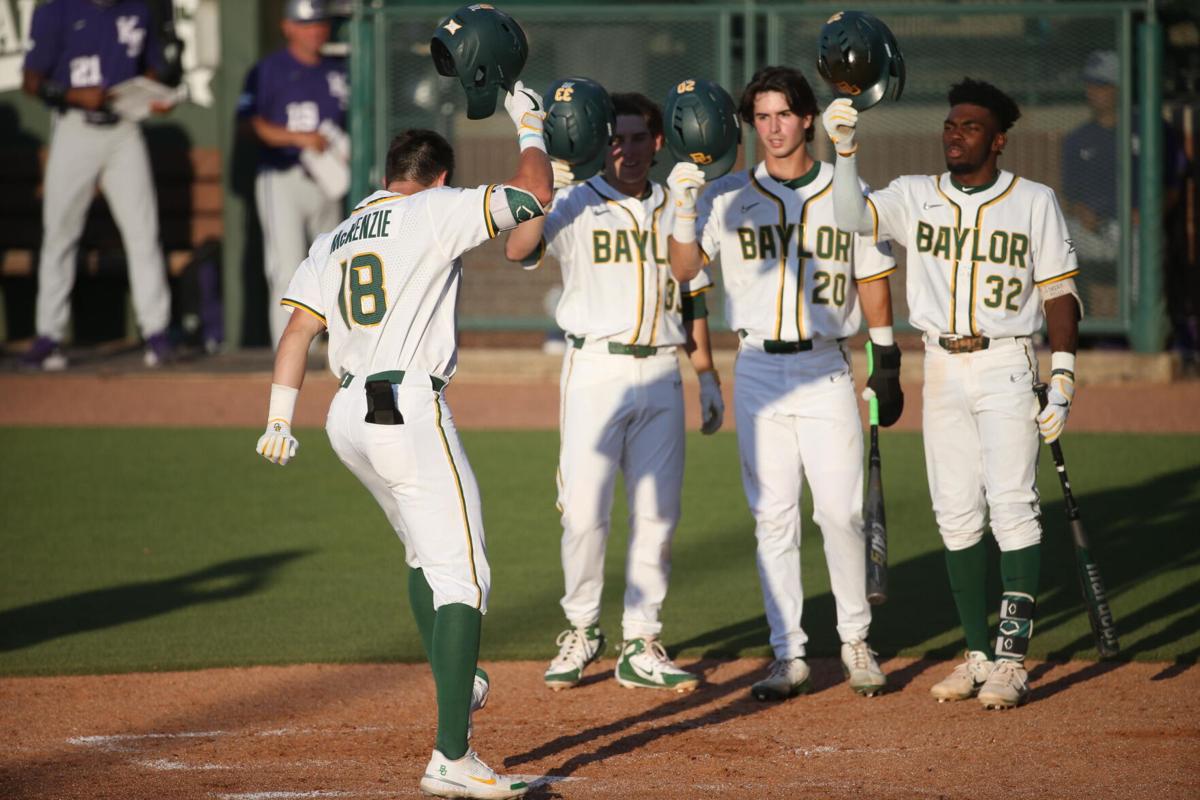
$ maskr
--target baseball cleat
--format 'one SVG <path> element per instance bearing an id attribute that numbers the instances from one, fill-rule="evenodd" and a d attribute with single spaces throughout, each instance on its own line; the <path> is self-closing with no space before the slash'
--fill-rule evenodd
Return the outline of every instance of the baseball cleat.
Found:
<path id="1" fill-rule="evenodd" d="M 149 368 L 157 368 L 169 362 L 172 357 L 172 350 L 166 331 L 150 335 L 146 340 L 144 354 L 144 365 Z"/>
<path id="2" fill-rule="evenodd" d="M 490 680 L 488 674 L 482 668 L 477 668 L 473 683 L 467 730 L 467 736 L 468 742 L 473 735 L 473 716 L 475 712 L 486 706 L 490 692 Z"/>
<path id="3" fill-rule="evenodd" d="M 571 628 L 564 631 L 557 637 L 556 642 L 560 649 L 558 654 L 550 664 L 545 673 L 544 680 L 547 687 L 556 691 L 573 687 L 579 683 L 584 669 L 601 656 L 605 646 L 605 637 L 596 624 L 585 628 Z"/>
<path id="4" fill-rule="evenodd" d="M 967 651 L 963 662 L 956 666 L 949 676 L 931 687 L 931 694 L 939 703 L 965 700 L 976 696 L 991 674 L 994 666 L 987 654 L 981 651 Z"/>
<path id="5" fill-rule="evenodd" d="M 439 750 L 434 750 L 419 786 L 422 793 L 436 797 L 453 798 L 477 798 L 481 800 L 503 800 L 522 796 L 528 791 L 529 785 L 523 781 L 499 774 L 482 762 L 473 750 L 469 750 L 462 758 L 453 761 L 447 758 Z"/>
<path id="6" fill-rule="evenodd" d="M 38 336 L 28 351 L 21 356 L 20 363 L 23 368 L 32 369 L 40 369 L 46 371 L 63 371 L 68 365 L 68 361 L 58 342 L 46 336 Z"/>
<path id="7" fill-rule="evenodd" d="M 861 640 L 853 640 L 842 644 L 841 651 L 842 668 L 851 689 L 862 696 L 871 697 L 882 692 L 886 685 L 886 677 L 880 668 L 875 658 L 876 653 L 870 649 L 866 642 Z"/>
<path id="8" fill-rule="evenodd" d="M 623 642 L 622 650 L 615 669 L 615 676 L 619 684 L 626 688 L 644 688 L 673 690 L 679 692 L 693 691 L 700 683 L 699 677 L 676 666 L 667 655 L 661 643 L 655 638 L 635 638 Z"/>
<path id="9" fill-rule="evenodd" d="M 1021 662 L 1010 659 L 998 659 L 990 675 L 979 690 L 978 697 L 981 704 L 987 710 L 1004 710 L 1017 707 L 1025 703 L 1029 697 L 1028 676 Z"/>
<path id="10" fill-rule="evenodd" d="M 751 693 L 754 698 L 763 701 L 782 701 L 798 695 L 807 693 L 810 689 L 809 679 L 810 669 L 802 657 L 787 659 L 779 659 L 773 662 L 766 677 L 752 685 Z"/>

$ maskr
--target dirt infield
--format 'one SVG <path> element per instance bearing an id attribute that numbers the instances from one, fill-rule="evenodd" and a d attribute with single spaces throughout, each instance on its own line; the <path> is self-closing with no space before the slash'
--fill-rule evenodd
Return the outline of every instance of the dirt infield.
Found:
<path id="1" fill-rule="evenodd" d="M 611 677 L 612 661 L 601 662 L 577 689 L 554 694 L 541 686 L 542 663 L 487 663 L 495 684 L 489 704 L 477 717 L 474 745 L 492 766 L 539 781 L 532 797 L 590 798 L 803 797 L 838 798 L 1151 798 L 1195 798 L 1200 781 L 1200 670 L 1145 664 L 1035 664 L 1033 702 L 1017 711 L 986 712 L 974 701 L 939 706 L 927 693 L 947 665 L 896 658 L 884 663 L 894 690 L 873 699 L 858 698 L 845 687 L 836 661 L 814 661 L 814 694 L 776 705 L 751 700 L 747 691 L 763 661 L 683 662 L 704 672 L 706 683 L 690 696 L 620 688 Z M 413 797 L 434 738 L 433 681 L 424 665 L 305 666 L 74 678 L 0 679 L 3 706 L 0 796 L 8 798 L 280 800 Z"/>

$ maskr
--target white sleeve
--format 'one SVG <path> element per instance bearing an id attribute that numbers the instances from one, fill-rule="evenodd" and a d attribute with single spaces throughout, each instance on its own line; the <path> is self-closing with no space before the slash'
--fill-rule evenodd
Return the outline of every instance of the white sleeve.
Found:
<path id="1" fill-rule="evenodd" d="M 286 291 L 280 301 L 281 305 L 295 309 L 309 313 L 327 325 L 327 313 L 321 297 L 318 263 L 323 263 L 314 258 L 310 249 L 310 254 L 299 266 L 293 276 Z"/>
<path id="2" fill-rule="evenodd" d="M 501 184 L 492 184 L 471 189 L 443 188 L 425 190 L 431 232 L 437 243 L 448 258 L 453 259 L 494 237 L 501 231 L 513 228 L 519 223 L 544 214 L 541 206 L 531 194 L 523 190 Z"/>
<path id="3" fill-rule="evenodd" d="M 1051 188 L 1045 187 L 1036 197 L 1031 210 L 1032 223 L 1031 228 L 1032 239 L 1030 245 L 1034 282 L 1039 285 L 1056 281 L 1075 275 L 1079 271 L 1074 244 L 1067 229 L 1063 213 Z"/>
<path id="4" fill-rule="evenodd" d="M 909 229 L 908 222 L 908 193 L 905 186 L 905 177 L 895 178 L 885 189 L 870 192 L 867 196 L 867 207 L 872 216 L 872 229 L 867 235 L 874 241 L 896 241 L 906 246 L 905 238 Z"/>
<path id="5" fill-rule="evenodd" d="M 854 234 L 853 238 L 852 255 L 853 259 L 852 272 L 854 280 L 858 282 L 864 282 L 883 278 L 893 273 L 896 269 L 895 261 L 892 255 L 890 244 L 886 241 L 876 242 L 868 235 Z"/>
<path id="6" fill-rule="evenodd" d="M 542 237 L 546 251 L 560 260 L 570 254 L 573 250 L 575 242 L 574 222 L 579 216 L 581 212 L 579 200 L 582 183 L 557 196 L 552 205 L 545 224 Z"/>
<path id="7" fill-rule="evenodd" d="M 711 262 L 719 256 L 721 238 L 723 233 L 720 213 L 716 210 L 717 202 L 720 193 L 709 187 L 708 191 L 703 192 L 697 202 L 697 229 L 700 234 L 700 247 L 707 261 Z"/>

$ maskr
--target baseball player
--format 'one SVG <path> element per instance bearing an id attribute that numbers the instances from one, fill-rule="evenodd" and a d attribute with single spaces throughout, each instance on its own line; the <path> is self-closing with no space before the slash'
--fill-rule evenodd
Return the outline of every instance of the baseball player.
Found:
<path id="1" fill-rule="evenodd" d="M 330 25 L 325 0 L 287 0 L 282 25 L 286 46 L 260 60 L 248 74 L 238 104 L 238 115 L 249 124 L 261 144 L 255 188 L 256 205 L 263 231 L 264 267 L 268 285 L 271 336 L 276 346 L 290 315 L 279 302 L 295 270 L 304 259 L 312 237 L 335 226 L 342 215 L 341 198 L 329 198 L 301 164 L 300 155 L 305 148 L 323 152 L 330 143 L 322 130 L 332 124 L 339 130 L 345 127 L 348 86 L 344 60 L 321 55 L 321 48 L 330 38 Z"/>
<path id="2" fill-rule="evenodd" d="M 562 527 L 561 553 L 566 591 L 560 603 L 570 626 L 557 637 L 559 651 L 544 674 L 545 685 L 556 690 L 577 685 L 585 667 L 601 655 L 606 640 L 599 628 L 605 550 L 617 470 L 623 472 L 629 509 L 629 533 L 621 649 L 614 675 L 621 686 L 689 691 L 698 685 L 699 677 L 676 666 L 662 648 L 660 612 L 668 587 L 671 542 L 680 517 L 684 454 L 684 414 L 676 350 L 683 346 L 700 378 L 703 432 L 710 435 L 722 425 L 724 407 L 709 345 L 704 294 L 712 285 L 701 272 L 688 284 L 678 284 L 669 271 L 665 238 L 675 214 L 663 186 L 649 180 L 649 170 L 664 140 L 660 108 L 641 94 L 612 94 L 616 130 L 601 174 L 560 191 L 547 218 L 516 229 L 509 237 L 505 254 L 514 261 L 549 252 L 561 262 L 563 290 L 555 321 L 568 335 L 560 385 L 560 457 L 557 478 Z M 556 178 L 565 187 L 573 178 L 566 163 L 555 162 Z"/>
<path id="3" fill-rule="evenodd" d="M 29 48 L 24 59 L 23 91 L 42 99 L 52 111 L 52 130 L 44 180 L 43 239 L 39 257 L 34 344 L 22 359 L 26 366 L 51 370 L 64 369 L 68 363 L 61 346 L 69 320 L 69 302 L 75 276 L 77 250 L 97 184 L 101 189 L 119 229 L 128 262 L 134 311 L 145 342 L 144 363 L 153 368 L 168 360 L 171 350 L 166 331 L 170 314 L 170 296 L 158 234 L 157 200 L 145 141 L 137 122 L 119 118 L 108 107 L 110 88 L 139 75 L 152 76 L 162 67 L 161 51 L 145 0 L 51 0 L 35 8 L 31 23 Z M 164 112 L 171 106 L 158 104 L 154 110 Z"/>
<path id="4" fill-rule="evenodd" d="M 985 708 L 1012 708 L 1028 699 L 1028 678 L 1022 663 L 1030 641 L 1039 578 L 1041 529 L 1036 477 L 1038 430 L 1049 443 L 1061 435 L 1074 394 L 1074 356 L 1081 305 L 1073 278 L 1078 272 L 1075 253 L 1054 193 L 1049 187 L 1018 177 L 997 167 L 1010 127 L 1021 116 L 1016 103 L 996 86 L 967 78 L 950 88 L 941 141 L 948 171 L 936 176 L 906 175 L 864 198 L 857 179 L 856 152 L 857 111 L 845 100 L 837 100 L 825 111 L 824 124 L 837 149 L 834 197 L 839 225 L 903 244 L 908 253 L 907 295 L 912 324 L 925 334 L 925 368 L 923 424 L 927 472 L 934 513 L 945 546 L 948 576 L 967 644 L 966 660 L 931 690 L 938 701 L 963 700 L 976 696 Z M 994 661 L 989 655 L 986 588 L 985 511 L 1001 553 L 1003 593 Z M 1041 328 L 1046 317 L 1053 360 L 1048 407 L 1039 413 L 1032 387 L 1038 372 L 1030 336 Z"/>
<path id="5" fill-rule="evenodd" d="M 741 120 L 754 126 L 765 159 L 753 168 L 716 179 L 696 202 L 705 175 L 692 163 L 680 162 L 667 181 L 677 213 L 670 244 L 671 267 L 678 281 L 691 280 L 708 260 L 720 257 L 730 323 L 741 338 L 735 370 L 734 397 L 744 489 L 756 523 L 757 561 L 775 658 L 766 677 L 752 685 L 752 695 L 761 700 L 783 700 L 808 690 L 800 558 L 802 480 L 806 478 L 813 494 L 814 518 L 821 529 L 836 608 L 843 666 L 853 691 L 872 696 L 887 684 L 867 641 L 871 612 L 866 598 L 865 543 L 861 514 L 863 496 L 862 433 L 845 339 L 857 331 L 864 315 L 878 355 L 899 362 L 891 327 L 889 276 L 895 267 L 889 253 L 871 238 L 855 236 L 834 225 L 831 191 L 833 166 L 814 160 L 808 150 L 818 106 L 810 86 L 799 70 L 769 66 L 756 73 L 740 97 Z M 899 381 L 885 387 L 873 376 L 871 385 L 879 387 L 881 424 L 891 425 L 900 414 Z"/>
<path id="6" fill-rule="evenodd" d="M 455 157 L 447 141 L 433 131 L 406 131 L 392 141 L 387 157 L 386 188 L 361 201 L 348 218 L 315 240 L 281 300 L 292 312 L 276 356 L 267 430 L 259 440 L 257 451 L 274 463 L 286 464 L 298 447 L 290 426 L 312 339 L 327 329 L 329 366 L 342 383 L 329 409 L 326 427 L 334 452 L 376 498 L 406 550 L 411 604 L 436 681 L 438 710 L 437 744 L 419 786 L 423 792 L 446 797 L 507 798 L 525 794 L 526 784 L 495 773 L 468 746 L 470 712 L 487 701 L 487 678 L 476 670 L 482 617 L 486 611 L 490 580 L 478 489 L 442 392 L 456 368 L 456 306 L 461 276 L 461 255 L 524 220 L 540 217 L 551 196 L 552 177 L 542 138 L 542 111 L 538 95 L 516 83 L 504 104 L 520 133 L 521 154 L 516 173 L 508 182 L 469 189 L 448 188 Z"/>

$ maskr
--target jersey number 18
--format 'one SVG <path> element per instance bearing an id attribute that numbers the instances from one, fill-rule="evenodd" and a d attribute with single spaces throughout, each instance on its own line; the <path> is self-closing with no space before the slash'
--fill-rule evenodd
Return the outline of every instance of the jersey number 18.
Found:
<path id="1" fill-rule="evenodd" d="M 340 264 L 342 275 L 342 290 L 338 296 L 338 309 L 346 325 L 374 326 L 383 320 L 387 307 L 385 291 L 383 266 L 379 257 L 374 252 L 355 255 L 349 262 L 343 261 Z M 349 298 L 349 315 L 347 311 L 347 294 Z"/>

